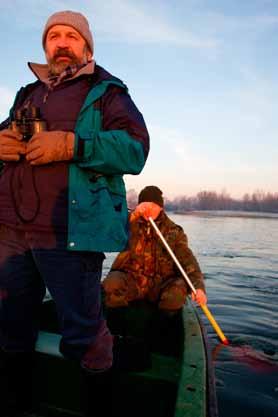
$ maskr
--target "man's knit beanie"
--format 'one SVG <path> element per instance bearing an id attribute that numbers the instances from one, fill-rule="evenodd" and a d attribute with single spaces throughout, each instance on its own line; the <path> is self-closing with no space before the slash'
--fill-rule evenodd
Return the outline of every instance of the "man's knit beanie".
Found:
<path id="1" fill-rule="evenodd" d="M 47 33 L 52 26 L 59 25 L 63 25 L 70 26 L 80 33 L 80 34 L 85 40 L 92 54 L 94 49 L 92 33 L 91 32 L 88 21 L 85 16 L 80 13 L 72 11 L 62 11 L 52 14 L 47 21 L 43 32 L 42 39 L 42 45 L 45 50 L 45 44 Z"/>
<path id="2" fill-rule="evenodd" d="M 164 203 L 162 192 L 158 187 L 154 186 L 146 186 L 145 188 L 140 191 L 138 198 L 138 204 L 142 203 L 143 202 L 153 202 L 162 207 L 163 207 Z"/>

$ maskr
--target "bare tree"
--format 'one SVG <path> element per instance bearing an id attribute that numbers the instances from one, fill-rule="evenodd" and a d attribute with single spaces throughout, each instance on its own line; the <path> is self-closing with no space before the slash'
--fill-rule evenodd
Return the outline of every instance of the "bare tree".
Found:
<path id="1" fill-rule="evenodd" d="M 138 196 L 137 192 L 133 189 L 127 191 L 127 202 L 128 208 L 132 210 L 135 209 L 136 206 L 138 201 Z"/>
<path id="2" fill-rule="evenodd" d="M 251 194 L 247 193 L 244 194 L 242 199 L 233 199 L 226 190 L 222 190 L 219 194 L 214 191 L 202 190 L 195 196 L 188 196 L 184 195 L 175 197 L 171 200 L 166 195 L 164 198 L 164 203 L 165 209 L 169 211 L 184 212 L 195 210 L 236 210 L 268 212 L 278 213 L 278 193 L 266 193 L 261 190 L 257 190 Z M 128 207 L 133 210 L 136 207 L 138 199 L 138 193 L 133 189 L 127 191 L 127 197 Z"/>

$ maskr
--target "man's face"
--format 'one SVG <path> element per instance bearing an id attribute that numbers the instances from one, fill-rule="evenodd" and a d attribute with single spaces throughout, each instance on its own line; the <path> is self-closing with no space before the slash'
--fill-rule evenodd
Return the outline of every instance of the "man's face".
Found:
<path id="1" fill-rule="evenodd" d="M 52 74 L 57 75 L 61 73 L 64 69 L 70 65 L 87 63 L 92 57 L 92 55 L 88 48 L 85 40 L 74 28 L 64 25 L 56 25 L 51 27 L 47 33 L 45 44 L 45 52 L 47 61 Z"/>

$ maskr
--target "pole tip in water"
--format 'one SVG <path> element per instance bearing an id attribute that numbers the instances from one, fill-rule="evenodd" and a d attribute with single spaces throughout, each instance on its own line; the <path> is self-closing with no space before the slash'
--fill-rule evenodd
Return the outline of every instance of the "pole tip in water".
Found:
<path id="1" fill-rule="evenodd" d="M 228 344 L 229 346 L 229 342 L 228 339 L 225 338 L 222 342 L 223 344 L 227 346 Z"/>

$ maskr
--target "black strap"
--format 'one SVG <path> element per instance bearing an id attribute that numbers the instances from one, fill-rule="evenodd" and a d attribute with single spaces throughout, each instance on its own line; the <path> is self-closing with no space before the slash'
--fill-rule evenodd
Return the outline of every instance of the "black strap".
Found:
<path id="1" fill-rule="evenodd" d="M 10 111 L 9 118 L 9 120 L 13 120 L 14 113 L 15 109 L 19 107 L 23 104 L 25 100 L 37 87 L 37 86 L 41 84 L 41 81 L 38 80 L 33 83 L 28 84 L 24 87 L 21 87 L 20 89 L 17 93 L 12 107 Z"/>

